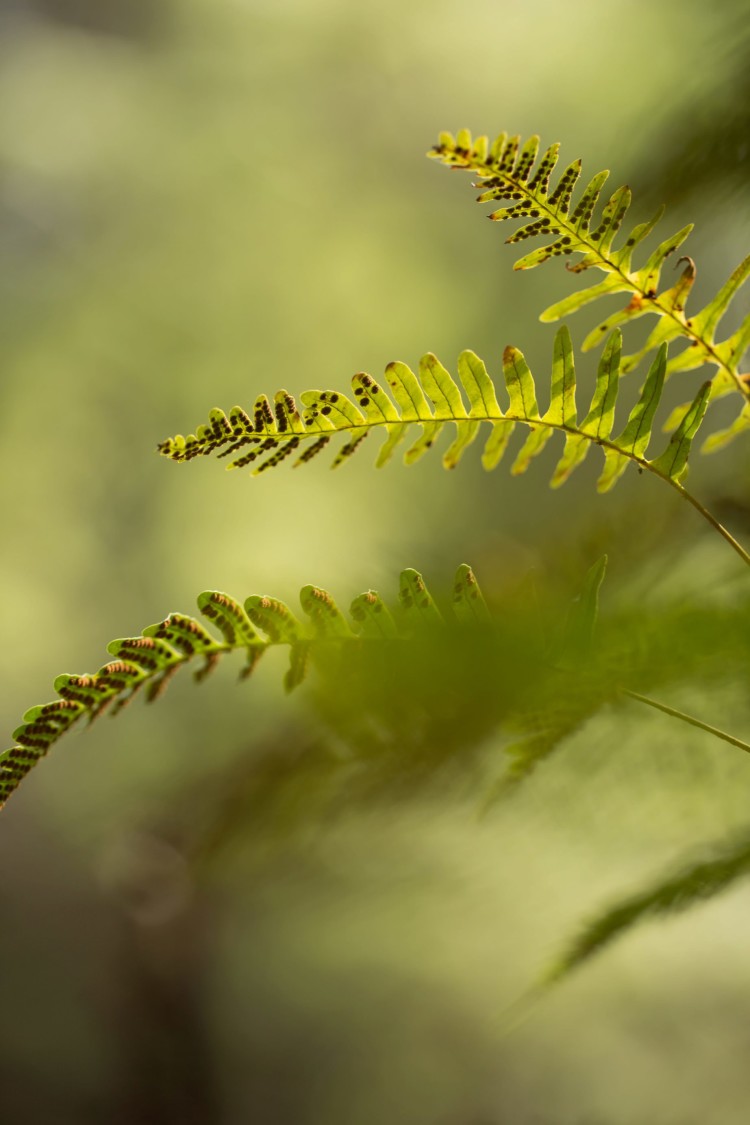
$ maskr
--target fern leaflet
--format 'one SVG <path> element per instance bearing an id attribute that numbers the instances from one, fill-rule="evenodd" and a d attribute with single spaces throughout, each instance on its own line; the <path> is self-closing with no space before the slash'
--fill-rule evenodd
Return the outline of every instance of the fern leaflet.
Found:
<path id="1" fill-rule="evenodd" d="M 633 250 L 651 234 L 663 214 L 663 208 L 650 220 L 635 226 L 618 248 L 613 245 L 629 209 L 632 195 L 628 186 L 616 189 L 597 220 L 593 217 L 609 172 L 600 172 L 589 182 L 576 204 L 572 197 L 581 174 L 581 160 L 576 160 L 565 169 L 554 188 L 549 184 L 558 159 L 559 143 L 548 147 L 537 164 L 540 138 L 533 136 L 522 145 L 520 137 L 500 134 L 490 146 L 487 136 L 474 138 L 465 128 L 455 136 L 445 131 L 428 155 L 453 168 L 472 171 L 480 177 L 478 202 L 512 200 L 511 205 L 491 212 L 491 220 L 533 219 L 505 240 L 513 244 L 540 235 L 553 241 L 521 257 L 513 268 L 526 270 L 554 257 L 576 253 L 583 256 L 568 269 L 575 273 L 594 267 L 606 273 L 605 280 L 556 302 L 540 315 L 543 322 L 555 321 L 606 295 L 628 293 L 629 303 L 598 326 L 585 338 L 584 351 L 598 345 L 610 330 L 649 313 L 659 318 L 642 349 L 623 359 L 622 372 L 629 372 L 647 355 L 663 343 L 683 337 L 689 345 L 669 360 L 667 375 L 709 364 L 717 368 L 711 387 L 711 399 L 739 390 L 746 403 L 736 422 L 720 435 L 713 435 L 706 449 L 715 449 L 750 427 L 750 384 L 739 368 L 750 341 L 750 315 L 723 341 L 715 339 L 718 326 L 733 299 L 750 274 L 750 256 L 746 257 L 711 301 L 691 317 L 684 310 L 696 276 L 695 263 L 687 256 L 678 261 L 686 264 L 672 287 L 659 289 L 664 263 L 683 243 L 693 227 L 688 225 L 660 243 L 640 268 L 632 265 Z"/>

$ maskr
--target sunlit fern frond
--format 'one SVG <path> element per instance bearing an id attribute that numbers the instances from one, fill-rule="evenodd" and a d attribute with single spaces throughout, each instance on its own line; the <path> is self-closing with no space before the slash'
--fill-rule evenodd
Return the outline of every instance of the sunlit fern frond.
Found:
<path id="1" fill-rule="evenodd" d="M 112 640 L 107 649 L 114 659 L 92 674 L 61 675 L 55 681 L 56 700 L 30 708 L 13 735 L 16 745 L 0 754 L 0 807 L 37 762 L 44 757 L 61 736 L 82 719 L 92 721 L 107 709 L 114 715 L 140 691 L 149 703 L 160 696 L 175 673 L 190 662 L 200 662 L 194 678 L 200 682 L 227 653 L 238 652 L 245 657 L 239 678 L 248 677 L 267 648 L 280 645 L 289 647 L 290 660 L 284 683 L 290 691 L 304 680 L 311 659 L 324 659 L 332 648 L 380 639 L 406 638 L 444 622 L 420 574 L 411 568 L 401 574 L 398 606 L 394 617 L 377 593 L 370 589 L 353 600 L 348 620 L 327 591 L 309 584 L 301 589 L 300 601 L 306 620 L 301 622 L 283 602 L 267 596 L 251 596 L 242 604 L 223 592 L 207 591 L 198 596 L 198 608 L 222 636 L 220 640 L 194 618 L 173 612 L 165 620 L 144 629 L 141 636 Z M 472 570 L 464 563 L 456 574 L 451 600 L 458 625 L 486 621 L 488 611 Z"/>
<path id="2" fill-rule="evenodd" d="M 228 415 L 216 408 L 194 434 L 169 438 L 158 445 L 159 452 L 177 462 L 218 453 L 219 458 L 245 451 L 227 467 L 239 469 L 252 464 L 256 476 L 297 452 L 296 467 L 309 461 L 339 435 L 346 439 L 332 462 L 335 468 L 351 457 L 371 432 L 385 437 L 375 464 L 383 466 L 415 425 L 421 432 L 403 454 L 408 466 L 428 452 L 448 424 L 455 427 L 455 438 L 442 456 L 445 468 L 455 468 L 468 447 L 479 437 L 483 423 L 490 427 L 483 449 L 482 464 L 489 471 L 497 466 L 518 423 L 531 430 L 512 465 L 512 474 L 523 473 L 557 431 L 565 437 L 565 448 L 551 478 L 552 487 L 560 487 L 595 444 L 605 453 L 605 464 L 597 486 L 601 492 L 611 488 L 631 462 L 678 487 L 686 472 L 691 443 L 703 419 L 712 387 L 705 382 L 679 422 L 662 452 L 653 459 L 646 459 L 654 417 L 661 397 L 667 366 L 667 345 L 661 345 L 633 410 L 619 436 L 612 437 L 621 368 L 621 334 L 618 328 L 610 335 L 601 357 L 593 397 L 581 422 L 577 420 L 575 367 L 570 334 L 564 325 L 556 335 L 548 408 L 541 414 L 534 379 L 522 353 L 512 346 L 505 349 L 502 367 L 509 405 L 503 410 L 498 400 L 498 390 L 481 359 L 469 350 L 462 352 L 458 360 L 459 384 L 431 352 L 421 358 L 418 376 L 401 361 L 388 364 L 383 386 L 363 372 L 352 378 L 353 398 L 335 390 L 312 390 L 302 394 L 303 412 L 285 390 L 275 396 L 275 410 L 265 396 L 258 398 L 251 414 L 235 406 Z"/>
<path id="3" fill-rule="evenodd" d="M 551 984 L 561 980 L 613 942 L 646 920 L 687 910 L 723 892 L 750 874 L 750 833 L 735 842 L 714 847 L 706 857 L 698 861 L 693 860 L 679 871 L 618 902 L 590 920 L 554 964 L 545 977 L 545 983 Z"/>
<path id="4" fill-rule="evenodd" d="M 512 244 L 534 237 L 545 237 L 547 243 L 517 260 L 514 269 L 529 269 L 555 257 L 579 254 L 580 259 L 566 268 L 575 273 L 594 267 L 607 274 L 602 282 L 571 295 L 549 307 L 541 316 L 541 321 L 555 321 L 604 296 L 625 293 L 629 303 L 603 320 L 585 339 L 584 350 L 594 347 L 615 327 L 650 313 L 657 316 L 657 322 L 640 351 L 623 358 L 622 372 L 628 372 L 662 343 L 682 338 L 687 346 L 670 358 L 666 375 L 710 364 L 717 368 L 711 386 L 711 399 L 737 390 L 745 400 L 743 411 L 732 427 L 710 439 L 709 449 L 716 448 L 750 427 L 750 383 L 739 367 L 750 343 L 750 314 L 736 330 L 720 341 L 715 336 L 729 305 L 750 274 L 750 256 L 746 257 L 707 306 L 689 315 L 685 307 L 696 276 L 695 264 L 688 256 L 678 260 L 685 265 L 674 284 L 659 288 L 665 260 L 681 246 L 692 228 L 689 224 L 662 241 L 639 267 L 632 264 L 633 252 L 653 231 L 661 217 L 663 208 L 649 221 L 635 225 L 618 246 L 614 245 L 631 204 L 630 188 L 621 186 L 612 195 L 597 218 L 595 214 L 609 172 L 600 172 L 591 179 L 576 202 L 573 197 L 582 172 L 580 159 L 567 166 L 553 188 L 550 183 L 558 160 L 559 143 L 551 146 L 540 155 L 539 137 L 534 136 L 521 145 L 521 137 L 501 134 L 490 144 L 486 136 L 474 138 L 465 128 L 455 136 L 445 131 L 428 155 L 455 169 L 469 170 L 479 176 L 479 202 L 510 200 L 510 205 L 491 212 L 491 220 L 531 219 L 506 239 Z"/>

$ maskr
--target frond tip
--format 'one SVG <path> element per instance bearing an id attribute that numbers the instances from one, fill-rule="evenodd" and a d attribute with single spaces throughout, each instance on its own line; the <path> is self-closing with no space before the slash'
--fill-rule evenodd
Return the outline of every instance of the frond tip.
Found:
<path id="1" fill-rule="evenodd" d="M 551 485 L 558 488 L 584 459 L 593 444 L 602 447 L 606 462 L 598 486 L 602 492 L 612 488 L 630 461 L 676 484 L 684 477 L 691 443 L 706 411 L 711 385 L 706 383 L 677 425 L 664 452 L 653 460 L 646 459 L 654 417 L 662 393 L 667 367 L 667 345 L 662 343 L 649 372 L 640 397 L 619 437 L 612 438 L 621 367 L 621 336 L 618 328 L 610 335 L 602 355 L 593 397 L 582 422 L 577 421 L 575 365 L 569 331 L 562 325 L 555 340 L 548 410 L 540 414 L 535 382 L 522 352 L 509 346 L 503 356 L 503 372 L 508 404 L 504 410 L 498 402 L 498 390 L 481 359 L 469 349 L 458 358 L 458 383 L 432 352 L 421 357 L 418 375 L 402 362 L 388 364 L 383 386 L 364 372 L 354 376 L 352 399 L 335 390 L 311 390 L 300 396 L 305 408 L 300 415 L 289 393 L 280 390 L 273 400 L 284 408 L 274 415 L 265 396 L 257 400 L 252 417 L 237 406 L 227 415 L 216 408 L 194 435 L 167 438 L 158 448 L 162 454 L 179 463 L 215 453 L 221 458 L 248 446 L 251 450 L 230 463 L 229 468 L 242 468 L 266 454 L 253 470 L 257 476 L 299 449 L 296 466 L 306 463 L 339 434 L 346 439 L 334 457 L 333 468 L 348 460 L 371 432 L 380 433 L 384 439 L 375 462 L 382 467 L 415 426 L 420 432 L 404 452 L 404 463 L 413 464 L 433 447 L 447 425 L 455 427 L 455 436 L 442 457 L 445 468 L 455 468 L 484 425 L 490 426 L 481 461 L 488 471 L 500 463 L 517 423 L 531 430 L 512 467 L 514 475 L 525 471 L 556 431 L 566 436 L 565 449 L 552 475 Z"/>
<path id="2" fill-rule="evenodd" d="M 662 216 L 663 207 L 648 221 L 634 226 L 619 244 L 615 245 L 631 204 L 631 193 L 627 185 L 616 189 L 596 219 L 595 214 L 609 172 L 603 171 L 594 176 L 575 202 L 573 196 L 582 172 L 580 159 L 567 166 L 554 186 L 550 183 L 558 160 L 559 144 L 554 144 L 541 154 L 537 135 L 521 144 L 521 138 L 501 133 L 491 145 L 485 136 L 475 138 L 464 128 L 455 137 L 445 131 L 428 155 L 453 168 L 473 171 L 479 178 L 479 202 L 511 201 L 510 205 L 494 210 L 489 217 L 494 221 L 531 218 L 505 241 L 513 244 L 538 236 L 551 241 L 517 259 L 514 269 L 527 270 L 555 257 L 581 255 L 569 271 L 577 273 L 594 267 L 607 275 L 601 282 L 571 295 L 549 307 L 541 316 L 542 321 L 555 321 L 604 296 L 625 293 L 629 303 L 597 326 L 584 341 L 584 351 L 600 343 L 612 329 L 649 313 L 659 320 L 640 351 L 623 359 L 623 372 L 628 372 L 663 343 L 683 338 L 688 346 L 672 356 L 666 374 L 710 364 L 717 368 L 712 383 L 712 399 L 735 390 L 750 403 L 750 387 L 740 372 L 740 363 L 750 343 L 750 315 L 729 337 L 717 342 L 716 331 L 730 304 L 750 274 L 750 255 L 738 266 L 716 296 L 700 311 L 688 315 L 686 304 L 696 276 L 696 266 L 690 257 L 681 257 L 676 265 L 685 264 L 676 281 L 661 289 L 661 274 L 667 258 L 680 248 L 693 227 L 689 224 L 660 242 L 641 266 L 633 266 L 634 250 L 651 234 Z M 747 429 L 746 418 L 739 429 Z"/>
<path id="3" fill-rule="evenodd" d="M 106 710 L 115 715 L 140 691 L 150 703 L 159 697 L 179 668 L 193 661 L 201 662 L 193 676 L 201 682 L 225 654 L 237 651 L 245 656 L 239 679 L 249 677 L 266 649 L 281 645 L 290 649 L 289 667 L 283 684 L 289 692 L 305 679 L 310 661 L 334 646 L 357 645 L 365 641 L 410 637 L 417 630 L 444 623 L 419 572 L 407 569 L 401 576 L 399 604 L 392 615 L 376 592 L 369 590 L 353 600 L 348 621 L 328 592 L 314 585 L 304 586 L 299 599 L 307 621 L 300 621 L 281 600 L 253 594 L 242 604 L 219 590 L 202 592 L 197 600 L 200 611 L 221 635 L 221 641 L 197 620 L 176 612 L 143 630 L 141 636 L 112 640 L 107 649 L 114 659 L 92 674 L 58 676 L 54 683 L 57 699 L 28 709 L 13 736 L 16 744 L 0 755 L 0 808 L 38 761 L 43 758 L 62 735 L 83 718 L 92 721 Z M 459 624 L 486 621 L 486 608 L 472 569 L 463 564 L 456 574 L 453 597 L 454 615 Z"/>

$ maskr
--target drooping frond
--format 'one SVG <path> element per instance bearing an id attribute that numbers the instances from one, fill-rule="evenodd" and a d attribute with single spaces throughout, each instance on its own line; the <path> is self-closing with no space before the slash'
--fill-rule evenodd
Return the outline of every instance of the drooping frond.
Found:
<path id="1" fill-rule="evenodd" d="M 750 256 L 746 257 L 707 306 L 690 315 L 685 307 L 696 276 L 695 263 L 685 256 L 677 264 L 686 263 L 674 284 L 662 286 L 661 275 L 666 259 L 682 245 L 692 228 L 689 224 L 662 241 L 639 267 L 632 260 L 637 247 L 651 234 L 661 217 L 663 208 L 649 221 L 636 225 L 614 246 L 631 204 L 630 188 L 618 187 L 596 218 L 596 210 L 609 172 L 595 174 L 576 201 L 573 196 L 582 172 L 580 159 L 567 166 L 553 187 L 550 182 L 558 160 L 559 144 L 554 144 L 539 156 L 539 137 L 533 136 L 522 145 L 520 137 L 500 134 L 491 145 L 485 136 L 473 138 L 468 130 L 461 130 L 456 137 L 445 131 L 428 155 L 453 168 L 473 171 L 479 178 L 479 202 L 512 201 L 489 215 L 492 220 L 531 219 L 505 240 L 514 244 L 532 237 L 544 237 L 545 245 L 524 255 L 515 264 L 515 269 L 530 269 L 553 257 L 581 255 L 568 271 L 576 273 L 595 267 L 605 273 L 605 279 L 554 304 L 540 316 L 543 321 L 555 321 L 606 295 L 627 294 L 628 304 L 608 317 L 585 338 L 584 351 L 595 346 L 615 327 L 650 313 L 659 319 L 642 348 L 623 359 L 623 373 L 632 370 L 642 358 L 665 342 L 683 338 L 687 347 L 671 356 L 666 375 L 708 364 L 717 368 L 711 386 L 711 399 L 737 390 L 746 401 L 739 419 L 720 436 L 714 435 L 708 448 L 716 448 L 750 426 L 750 383 L 739 367 L 750 342 L 750 314 L 737 329 L 720 341 L 715 337 L 720 323 L 735 295 L 750 275 Z"/>
<path id="2" fill-rule="evenodd" d="M 198 660 L 195 680 L 201 681 L 226 653 L 239 652 L 245 657 L 239 678 L 249 677 L 263 653 L 272 646 L 289 646 L 290 662 L 285 678 L 285 689 L 291 690 L 304 680 L 310 660 L 333 642 L 357 644 L 362 640 L 408 637 L 423 628 L 443 622 L 419 572 L 412 570 L 403 571 L 395 619 L 376 592 L 369 590 L 353 600 L 348 621 L 328 592 L 310 584 L 302 588 L 299 601 L 307 620 L 303 624 L 283 602 L 267 596 L 252 595 L 242 604 L 223 592 L 206 591 L 196 599 L 201 612 L 222 636 L 220 640 L 195 618 L 176 613 L 144 629 L 140 636 L 113 640 L 107 650 L 114 658 L 93 674 L 61 675 L 55 681 L 56 700 L 30 708 L 13 735 L 16 744 L 0 755 L 0 808 L 27 774 L 63 734 L 81 720 L 92 721 L 107 709 L 114 715 L 140 691 L 150 703 L 161 695 L 173 675 L 184 665 Z M 453 592 L 453 606 L 458 623 L 481 622 L 487 616 L 483 599 L 471 567 L 463 563 L 456 575 Z"/>
<path id="3" fill-rule="evenodd" d="M 693 861 L 678 872 L 617 903 L 592 919 L 571 943 L 547 974 L 544 982 L 553 983 L 562 979 L 612 942 L 645 920 L 686 910 L 723 892 L 741 879 L 750 875 L 750 837 L 746 836 L 731 844 L 717 847 L 705 858 L 697 862 Z"/>
<path id="4" fill-rule="evenodd" d="M 481 359 L 468 349 L 458 357 L 459 384 L 431 352 L 420 359 L 418 376 L 404 362 L 389 363 L 382 386 L 364 372 L 353 376 L 353 398 L 334 390 L 311 390 L 302 394 L 302 413 L 286 391 L 277 392 L 273 412 L 265 395 L 258 399 L 250 415 L 237 406 L 227 416 L 221 409 L 212 410 L 207 425 L 199 426 L 194 435 L 170 437 L 159 445 L 159 452 L 178 463 L 213 454 L 224 457 L 248 448 L 227 467 L 242 468 L 253 463 L 255 476 L 273 467 L 297 450 L 296 466 L 306 463 L 339 434 L 346 440 L 334 457 L 333 468 L 348 460 L 372 431 L 385 438 L 377 456 L 377 467 L 384 465 L 414 426 L 420 431 L 404 453 L 404 464 L 412 464 L 429 451 L 448 424 L 455 428 L 455 437 L 442 456 L 445 468 L 455 468 L 469 445 L 478 439 L 483 424 L 489 425 L 481 460 L 488 471 L 499 465 L 517 423 L 531 430 L 511 467 L 512 474 L 523 473 L 557 431 L 565 437 L 565 448 L 552 476 L 551 487 L 559 487 L 585 458 L 592 445 L 600 446 L 606 459 L 598 486 L 601 492 L 613 487 L 630 461 L 678 487 L 686 472 L 690 446 L 706 412 L 711 384 L 704 384 L 675 428 L 664 451 L 650 461 L 646 456 L 667 370 L 667 345 L 661 344 L 637 402 L 620 434 L 612 438 L 621 366 L 621 330 L 611 333 L 602 355 L 593 396 L 582 420 L 577 419 L 575 366 L 569 331 L 562 325 L 555 339 L 549 406 L 542 415 L 538 404 L 535 381 L 522 353 L 512 346 L 505 349 L 502 371 L 509 404 L 503 409 L 498 400 L 498 390 Z"/>

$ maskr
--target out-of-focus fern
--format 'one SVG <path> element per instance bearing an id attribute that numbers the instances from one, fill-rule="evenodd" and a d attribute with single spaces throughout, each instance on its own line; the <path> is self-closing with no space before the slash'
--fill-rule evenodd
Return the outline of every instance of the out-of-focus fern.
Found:
<path id="1" fill-rule="evenodd" d="M 640 268 L 632 265 L 634 251 L 653 232 L 662 212 L 614 245 L 630 205 L 630 190 L 620 187 L 594 219 L 607 171 L 597 174 L 573 202 L 582 164 L 574 161 L 551 188 L 559 145 L 539 155 L 539 138 L 498 137 L 492 144 L 463 130 L 455 137 L 443 132 L 431 155 L 452 167 L 474 171 L 481 181 L 480 201 L 512 200 L 490 216 L 493 220 L 530 219 L 507 242 L 541 236 L 553 240 L 520 258 L 515 269 L 528 269 L 556 256 L 581 255 L 571 273 L 597 267 L 606 279 L 549 307 L 540 319 L 552 322 L 603 296 L 626 293 L 629 303 L 588 334 L 584 351 L 605 340 L 591 401 L 579 422 L 572 341 L 565 325 L 555 337 L 548 406 L 542 413 L 533 376 L 521 351 L 509 346 L 502 357 L 506 406 L 481 359 L 468 349 L 459 356 L 457 381 L 431 352 L 422 357 L 417 375 L 402 362 L 389 363 L 382 386 L 364 372 L 354 376 L 352 398 L 337 390 L 304 391 L 301 410 L 287 390 L 258 398 L 251 411 L 214 409 L 194 434 L 167 438 L 158 450 L 178 463 L 213 454 L 231 458 L 228 467 L 263 473 L 292 456 L 299 467 L 342 436 L 332 467 L 347 462 L 372 432 L 384 438 L 375 463 L 382 467 L 411 434 L 403 459 L 411 465 L 433 448 L 447 425 L 455 430 L 442 462 L 452 470 L 485 427 L 482 463 L 487 470 L 497 467 L 518 424 L 529 430 L 510 471 L 522 474 L 557 432 L 565 438 L 550 484 L 559 488 L 596 444 L 605 455 L 597 489 L 611 490 L 630 463 L 661 478 L 689 501 L 748 564 L 750 555 L 683 486 L 691 447 L 711 400 L 733 392 L 742 397 L 742 412 L 727 430 L 709 435 L 703 449 L 717 448 L 750 427 L 750 377 L 739 368 L 750 341 L 750 317 L 722 341 L 715 339 L 719 324 L 750 273 L 750 257 L 740 264 L 713 300 L 691 317 L 684 310 L 697 273 L 690 257 L 672 287 L 660 287 L 663 264 L 685 241 L 689 225 L 660 243 Z M 177 612 L 137 636 L 110 643 L 112 660 L 93 674 L 58 676 L 55 700 L 29 709 L 14 734 L 15 745 L 0 755 L 0 806 L 63 734 L 81 720 L 117 712 L 139 692 L 152 702 L 182 665 L 200 662 L 194 678 L 201 680 L 230 652 L 243 654 L 243 680 L 271 646 L 288 647 L 287 691 L 302 683 L 312 661 L 335 679 L 337 690 L 321 692 L 342 728 L 352 728 L 364 790 L 376 779 L 421 781 L 452 757 L 465 768 L 468 755 L 502 719 L 506 768 L 487 801 L 512 790 L 604 704 L 627 698 L 661 710 L 750 753 L 750 744 L 641 693 L 636 687 L 696 676 L 694 652 L 677 648 L 675 632 L 668 629 L 630 653 L 623 637 L 634 624 L 592 649 L 605 557 L 591 568 L 562 628 L 535 646 L 507 620 L 491 618 L 470 567 L 459 567 L 453 594 L 453 615 L 463 634 L 452 633 L 418 571 L 402 572 L 398 605 L 392 613 L 373 590 L 354 598 L 347 618 L 325 590 L 308 584 L 300 593 L 304 621 L 274 597 L 252 596 L 242 603 L 217 590 L 201 593 L 197 605 L 221 636 Z M 556 965 L 548 980 L 558 980 L 643 917 L 686 907 L 723 889 L 750 870 L 750 844 L 745 841 L 631 898 L 594 920 Z M 670 436 L 665 448 L 649 458 L 653 425 L 668 375 L 713 365 L 715 373 L 664 425 Z M 637 400 L 619 432 L 614 428 L 620 377 L 655 352 Z M 640 350 L 622 359 L 621 325 L 646 314 L 656 315 L 656 324 Z M 747 630 L 736 621 L 721 634 L 722 652 L 747 660 Z M 318 764 L 328 777 L 347 772 L 353 761 L 323 752 Z M 668 344 L 680 339 L 687 345 L 669 359 Z"/>
<path id="2" fill-rule="evenodd" d="M 143 630 L 142 636 L 112 640 L 107 649 L 115 659 L 92 674 L 60 675 L 53 684 L 59 698 L 29 709 L 13 735 L 16 744 L 0 755 L 0 808 L 31 769 L 70 728 L 83 719 L 94 720 L 107 708 L 114 715 L 141 691 L 149 703 L 159 697 L 176 671 L 192 661 L 201 661 L 195 677 L 199 682 L 214 668 L 222 656 L 237 651 L 246 657 L 239 678 L 249 677 L 264 652 L 272 646 L 289 646 L 290 660 L 284 683 L 289 692 L 304 680 L 311 659 L 325 659 L 327 650 L 340 644 L 355 645 L 368 640 L 407 638 L 422 630 L 444 624 L 420 573 L 407 569 L 401 574 L 398 609 L 395 617 L 375 591 L 367 591 L 353 600 L 348 621 L 328 592 L 312 584 L 302 588 L 299 601 L 308 621 L 302 623 L 283 602 L 271 597 L 252 595 L 242 604 L 223 592 L 207 591 L 198 596 L 198 608 L 222 635 L 220 641 L 196 619 L 177 613 Z M 471 568 L 464 563 L 456 573 L 452 604 L 458 624 L 480 623 L 488 618 L 484 600 Z"/>
<path id="3" fill-rule="evenodd" d="M 577 254 L 582 257 L 567 269 L 575 273 L 594 267 L 606 273 L 605 280 L 556 302 L 541 314 L 541 321 L 555 321 L 608 294 L 624 293 L 630 297 L 626 306 L 608 317 L 588 335 L 583 345 L 585 351 L 597 345 L 612 328 L 647 314 L 656 314 L 658 321 L 641 349 L 623 359 L 623 372 L 634 369 L 643 357 L 665 342 L 682 338 L 688 345 L 669 360 L 667 375 L 709 364 L 717 368 L 709 389 L 711 400 L 736 390 L 745 401 L 739 416 L 727 430 L 710 436 L 703 448 L 716 449 L 750 427 L 750 383 L 739 367 L 750 342 L 750 315 L 724 340 L 716 340 L 717 329 L 733 298 L 750 274 L 750 256 L 744 259 L 717 294 L 701 310 L 690 315 L 684 310 L 697 273 L 694 262 L 688 257 L 676 283 L 660 290 L 661 274 L 666 259 L 682 245 L 693 227 L 689 224 L 661 242 L 638 268 L 631 263 L 636 247 L 651 234 L 662 215 L 663 208 L 650 220 L 634 227 L 618 247 L 613 246 L 630 206 L 632 192 L 625 186 L 614 191 L 597 220 L 594 213 L 609 173 L 603 170 L 589 181 L 576 203 L 572 198 L 582 172 L 580 159 L 567 166 L 553 188 L 550 182 L 558 160 L 559 144 L 551 145 L 539 158 L 539 137 L 533 136 L 521 145 L 521 138 L 502 133 L 490 144 L 486 135 L 475 138 L 464 128 L 456 136 L 444 131 L 429 154 L 450 167 L 474 172 L 479 178 L 479 202 L 511 200 L 510 205 L 491 212 L 491 220 L 532 219 L 506 239 L 510 244 L 538 236 L 553 240 L 517 260 L 514 269 L 529 269 L 555 257 Z"/>
<path id="4" fill-rule="evenodd" d="M 299 592 L 304 622 L 277 598 L 253 595 L 242 604 L 223 592 L 206 591 L 198 597 L 198 608 L 220 633 L 220 639 L 193 618 L 175 612 L 137 636 L 113 640 L 107 648 L 114 659 L 92 674 L 58 676 L 54 685 L 59 698 L 29 709 L 14 734 L 15 745 L 0 755 L 0 806 L 62 735 L 81 720 L 92 721 L 106 710 L 115 715 L 139 692 L 150 702 L 158 698 L 181 666 L 198 662 L 195 679 L 201 682 L 225 654 L 240 653 L 244 658 L 239 679 L 247 679 L 266 650 L 278 645 L 289 649 L 289 666 L 283 681 L 288 692 L 303 682 L 313 662 L 324 675 L 318 701 L 331 726 L 350 739 L 367 762 L 375 786 L 383 779 L 428 778 L 458 748 L 465 766 L 467 750 L 478 746 L 501 723 L 504 732 L 506 769 L 483 800 L 486 807 L 515 788 L 592 715 L 623 690 L 633 699 L 654 706 L 747 750 L 747 743 L 621 686 L 649 673 L 640 641 L 636 660 L 618 644 L 592 647 L 599 592 L 606 566 L 605 556 L 593 565 L 558 628 L 548 612 L 546 632 L 531 637 L 523 610 L 491 617 L 471 567 L 462 564 L 455 577 L 450 618 L 444 618 L 417 570 L 401 573 L 398 603 L 391 611 L 376 592 L 369 590 L 352 600 L 347 618 L 327 591 L 309 584 Z M 682 649 L 678 664 L 659 660 L 663 683 L 682 676 L 686 668 Z M 737 654 L 747 660 L 747 630 L 737 621 Z"/>
<path id="5" fill-rule="evenodd" d="M 565 977 L 615 940 L 646 919 L 683 911 L 721 893 L 741 879 L 750 875 L 750 835 L 746 835 L 733 843 L 717 846 L 703 859 L 686 864 L 677 873 L 651 884 L 647 888 L 621 900 L 591 920 L 557 960 L 546 976 L 545 983 L 554 983 Z"/>

